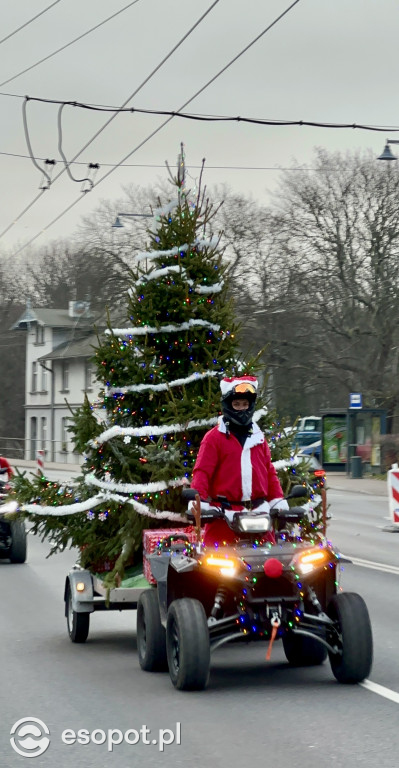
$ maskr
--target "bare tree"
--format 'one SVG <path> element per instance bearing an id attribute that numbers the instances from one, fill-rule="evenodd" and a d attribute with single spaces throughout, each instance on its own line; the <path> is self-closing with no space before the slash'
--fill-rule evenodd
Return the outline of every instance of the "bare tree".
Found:
<path id="1" fill-rule="evenodd" d="M 377 163 L 371 154 L 331 154 L 319 149 L 316 154 L 316 171 L 308 175 L 291 172 L 284 175 L 274 203 L 273 227 L 278 234 L 275 247 L 279 257 L 283 256 L 295 278 L 293 292 L 290 297 L 301 309 L 303 337 L 308 346 L 311 338 L 313 365 L 308 371 L 308 378 L 319 391 L 328 386 L 336 392 L 362 391 L 369 405 L 387 408 L 390 429 L 399 400 L 398 356 L 399 336 L 397 319 L 399 308 L 399 176 L 397 169 Z M 309 366 L 306 357 L 303 365 Z"/>
<path id="2" fill-rule="evenodd" d="M 15 439 L 24 437 L 24 410 L 23 406 L 25 385 L 25 335 L 20 335 L 11 329 L 12 325 L 23 310 L 23 301 L 20 283 L 20 264 L 3 254 L 0 261 L 0 355 L 1 359 L 0 372 L 0 386 L 2 406 L 0 410 L 0 451 L 13 457 L 12 447 L 16 444 Z M 5 442 L 5 438 L 14 438 L 9 442 Z"/>

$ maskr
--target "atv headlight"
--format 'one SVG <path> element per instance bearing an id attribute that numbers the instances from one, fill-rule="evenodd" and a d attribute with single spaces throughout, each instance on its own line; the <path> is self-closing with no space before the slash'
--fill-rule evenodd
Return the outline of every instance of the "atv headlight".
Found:
<path id="1" fill-rule="evenodd" d="M 296 565 L 298 569 L 304 575 L 312 572 L 316 568 L 322 565 L 326 562 L 327 556 L 327 552 L 322 549 L 317 549 L 313 550 L 309 550 L 299 555 L 296 559 Z"/>
<path id="2" fill-rule="evenodd" d="M 269 528 L 269 518 L 266 516 L 262 516 L 240 516 L 238 519 L 238 523 L 241 530 L 245 532 L 254 532 L 254 533 L 267 531 Z"/>
<path id="3" fill-rule="evenodd" d="M 225 576 L 234 576 L 236 572 L 238 563 L 236 559 L 233 558 L 208 556 L 205 562 L 207 566 L 219 568 L 221 574 Z"/>

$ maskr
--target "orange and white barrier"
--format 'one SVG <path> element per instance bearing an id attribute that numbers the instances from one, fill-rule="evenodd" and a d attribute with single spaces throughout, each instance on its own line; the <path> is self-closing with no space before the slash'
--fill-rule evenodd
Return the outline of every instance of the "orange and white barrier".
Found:
<path id="1" fill-rule="evenodd" d="M 399 525 L 399 468 L 398 464 L 393 464 L 391 469 L 387 472 L 388 493 L 390 513 L 391 518 L 393 523 Z"/>
<path id="2" fill-rule="evenodd" d="M 45 453 L 44 450 L 38 450 L 37 453 L 37 473 L 41 476 L 45 475 L 44 474 L 44 457 Z"/>

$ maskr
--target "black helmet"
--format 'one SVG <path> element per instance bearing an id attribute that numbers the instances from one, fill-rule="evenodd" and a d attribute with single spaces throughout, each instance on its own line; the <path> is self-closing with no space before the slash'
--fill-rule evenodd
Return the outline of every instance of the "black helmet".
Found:
<path id="1" fill-rule="evenodd" d="M 254 376 L 240 376 L 242 377 L 224 378 L 220 384 L 222 395 L 222 411 L 225 422 L 242 427 L 249 426 L 253 419 L 257 394 L 258 381 Z M 235 410 L 232 406 L 232 400 L 241 398 L 249 400 L 249 407 L 245 410 Z"/>

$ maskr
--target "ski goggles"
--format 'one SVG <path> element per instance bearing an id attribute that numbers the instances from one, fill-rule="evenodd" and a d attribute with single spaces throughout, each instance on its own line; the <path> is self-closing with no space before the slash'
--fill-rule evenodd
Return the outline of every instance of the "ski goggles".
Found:
<path id="1" fill-rule="evenodd" d="M 241 383 L 237 385 L 233 389 L 232 393 L 233 395 L 242 394 L 240 395 L 247 394 L 256 394 L 256 390 L 255 388 L 252 384 L 248 383 Z"/>

